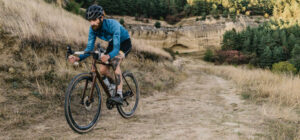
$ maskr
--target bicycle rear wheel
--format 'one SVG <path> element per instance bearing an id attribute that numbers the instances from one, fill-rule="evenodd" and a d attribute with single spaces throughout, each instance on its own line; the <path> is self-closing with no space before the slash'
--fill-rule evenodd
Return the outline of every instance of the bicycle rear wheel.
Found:
<path id="1" fill-rule="evenodd" d="M 100 115 L 101 107 L 101 95 L 99 86 L 96 82 L 94 88 L 93 95 L 93 99 L 90 103 L 92 83 L 92 78 L 91 74 L 87 73 L 83 73 L 76 76 L 75 76 L 69 85 L 65 95 L 65 103 L 64 107 L 65 111 L 65 116 L 67 121 L 69 125 L 75 132 L 80 133 L 85 133 L 93 129 L 95 126 L 97 122 Z"/>
<path id="2" fill-rule="evenodd" d="M 120 115 L 125 118 L 128 118 L 133 116 L 135 111 L 136 111 L 138 105 L 140 92 L 137 80 L 135 78 L 132 73 L 128 72 L 124 72 L 123 75 L 123 96 L 124 100 L 123 105 L 117 105 L 117 109 Z"/>

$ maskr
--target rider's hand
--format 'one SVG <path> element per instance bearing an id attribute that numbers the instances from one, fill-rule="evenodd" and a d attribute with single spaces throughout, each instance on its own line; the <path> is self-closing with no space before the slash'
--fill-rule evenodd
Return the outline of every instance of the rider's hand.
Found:
<path id="1" fill-rule="evenodd" d="M 101 56 L 101 61 L 105 63 L 106 62 L 107 62 L 110 57 L 109 55 L 105 55 Z"/>
<path id="2" fill-rule="evenodd" d="M 80 60 L 80 58 L 76 56 L 72 55 L 71 54 L 68 58 L 70 63 L 72 63 L 72 64 Z"/>

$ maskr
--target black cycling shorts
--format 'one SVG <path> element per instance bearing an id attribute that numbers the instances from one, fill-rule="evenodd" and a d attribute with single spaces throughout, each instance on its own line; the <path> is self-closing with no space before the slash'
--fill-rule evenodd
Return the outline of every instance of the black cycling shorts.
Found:
<path id="1" fill-rule="evenodd" d="M 128 55 L 131 50 L 132 46 L 130 38 L 128 39 L 123 41 L 120 45 L 120 49 L 125 55 L 125 57 Z M 110 41 L 109 44 L 108 48 L 107 46 L 106 54 L 110 53 L 113 49 L 113 41 Z"/>

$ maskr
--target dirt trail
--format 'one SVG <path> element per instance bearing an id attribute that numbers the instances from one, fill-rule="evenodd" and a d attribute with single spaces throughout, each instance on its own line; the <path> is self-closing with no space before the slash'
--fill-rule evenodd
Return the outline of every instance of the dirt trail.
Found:
<path id="1" fill-rule="evenodd" d="M 171 92 L 165 93 L 156 93 L 152 96 L 144 97 L 142 95 L 138 110 L 133 118 L 128 119 L 124 119 L 117 113 L 116 109 L 107 111 L 106 107 L 102 107 L 102 115 L 97 125 L 92 132 L 82 135 L 76 134 L 69 128 L 63 115 L 54 118 L 50 118 L 42 123 L 36 124 L 25 130 L 17 130 L 13 133 L 7 133 L 4 135 L 11 137 L 33 138 L 76 139 L 194 139 L 207 140 L 218 139 L 222 140 L 226 139 L 230 140 L 239 139 L 263 139 L 261 125 L 263 121 L 257 106 L 248 103 L 244 100 L 242 100 L 238 90 L 233 83 L 216 76 L 207 74 L 201 71 L 201 67 L 204 67 L 203 63 L 198 62 L 198 60 L 184 58 L 178 60 L 185 63 L 185 70 L 188 74 L 188 78 L 177 86 Z"/>

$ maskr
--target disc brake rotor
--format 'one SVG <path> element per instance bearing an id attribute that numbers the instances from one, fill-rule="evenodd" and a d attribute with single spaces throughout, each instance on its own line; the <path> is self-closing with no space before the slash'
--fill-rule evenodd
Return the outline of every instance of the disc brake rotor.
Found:
<path id="1" fill-rule="evenodd" d="M 84 105 L 87 110 L 91 110 L 92 106 L 92 103 L 89 103 L 89 97 L 87 95 L 84 99 Z"/>

